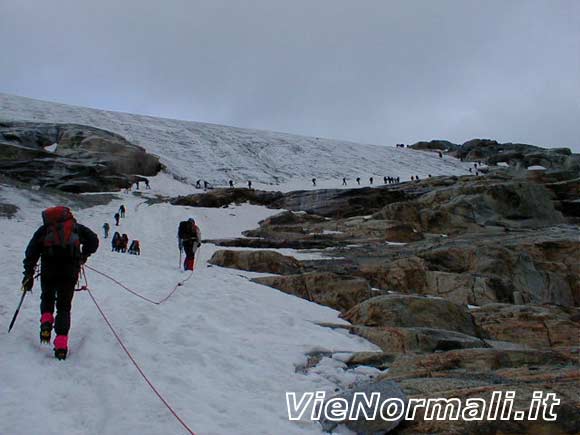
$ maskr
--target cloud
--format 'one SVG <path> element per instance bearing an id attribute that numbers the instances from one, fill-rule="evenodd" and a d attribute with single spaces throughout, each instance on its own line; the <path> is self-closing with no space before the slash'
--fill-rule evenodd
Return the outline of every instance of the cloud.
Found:
<path id="1" fill-rule="evenodd" d="M 117 1 L 83 2 L 74 1 L 0 0 L 0 91 L 80 105 L 131 112 L 383 144 L 442 138 L 460 143 L 474 137 L 580 148 L 580 3 L 575 0 L 536 1 L 525 0 L 473 2 L 440 0 L 436 2 L 367 0 L 361 3 L 344 0 L 251 0 L 244 2 L 220 0 Z"/>

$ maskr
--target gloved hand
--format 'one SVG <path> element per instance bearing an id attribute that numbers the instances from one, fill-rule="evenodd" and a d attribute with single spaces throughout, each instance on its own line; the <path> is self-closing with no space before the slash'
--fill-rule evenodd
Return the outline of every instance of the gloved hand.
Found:
<path id="1" fill-rule="evenodd" d="M 22 281 L 22 291 L 25 292 L 31 291 L 31 290 L 33 287 L 34 283 L 34 279 L 33 275 L 25 275 Z"/>

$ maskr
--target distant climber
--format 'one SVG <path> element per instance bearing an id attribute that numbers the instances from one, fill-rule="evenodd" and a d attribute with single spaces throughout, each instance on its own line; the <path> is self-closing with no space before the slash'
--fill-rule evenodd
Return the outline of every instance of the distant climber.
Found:
<path id="1" fill-rule="evenodd" d="M 383 178 L 384 184 L 387 184 L 389 181 L 387 177 L 385 175 Z"/>
<path id="2" fill-rule="evenodd" d="M 120 252 L 124 253 L 127 251 L 129 239 L 127 235 L 128 234 L 123 234 L 120 239 Z"/>
<path id="3" fill-rule="evenodd" d="M 140 255 L 141 251 L 140 250 L 140 242 L 137 240 L 133 240 L 129 248 L 128 253 L 134 255 Z"/>
<path id="4" fill-rule="evenodd" d="M 203 182 L 204 186 L 204 190 L 207 190 L 209 188 L 209 184 L 205 179 Z"/>
<path id="5" fill-rule="evenodd" d="M 347 183 L 346 178 L 343 177 L 342 182 L 342 186 L 347 186 Z"/>
<path id="6" fill-rule="evenodd" d="M 38 260 L 41 259 L 41 300 L 40 339 L 41 343 L 50 343 L 53 324 L 56 335 L 54 342 L 54 356 L 60 360 L 66 359 L 68 348 L 68 335 L 70 327 L 70 314 L 73 297 L 81 266 L 97 250 L 99 243 L 97 235 L 87 227 L 77 223 L 70 209 L 66 207 L 53 207 L 42 211 L 43 225 L 37 229 L 27 247 L 23 263 L 24 267 L 24 277 L 22 283 L 23 292 L 30 291 L 34 283 L 34 273 Z M 56 306 L 56 318 L 53 314 Z"/>
<path id="7" fill-rule="evenodd" d="M 201 189 L 201 180 L 197 180 L 195 186 L 197 189 Z"/>
<path id="8" fill-rule="evenodd" d="M 112 251 L 117 252 L 121 251 L 120 250 L 121 236 L 119 232 L 115 232 L 111 240 Z"/>
<path id="9" fill-rule="evenodd" d="M 118 214 L 119 213 L 121 218 L 125 218 L 125 214 L 126 210 L 124 205 L 121 205 L 119 208 Z"/>
<path id="10" fill-rule="evenodd" d="M 415 180 L 414 176 L 411 176 L 411 181 L 414 181 Z"/>
<path id="11" fill-rule="evenodd" d="M 234 188 L 234 182 L 233 180 L 229 180 L 229 184 L 230 188 Z"/>
<path id="12" fill-rule="evenodd" d="M 252 189 L 252 181 L 250 180 L 248 180 L 248 189 Z"/>
<path id="13" fill-rule="evenodd" d="M 316 178 L 312 178 L 312 182 L 313 186 L 316 186 Z"/>
<path id="14" fill-rule="evenodd" d="M 357 177 L 356 180 L 357 184 L 360 185 L 360 177 Z"/>
<path id="15" fill-rule="evenodd" d="M 103 228 L 104 233 L 104 237 L 105 239 L 108 238 L 109 233 L 110 229 L 110 225 L 108 223 L 104 223 L 102 228 Z"/>
<path id="16" fill-rule="evenodd" d="M 119 213 L 115 213 L 114 217 L 115 221 L 115 225 L 118 226 L 119 226 L 119 223 L 120 217 Z"/>
<path id="17" fill-rule="evenodd" d="M 369 180 L 371 186 L 373 183 L 373 179 L 374 181 L 373 177 L 370 177 Z"/>
<path id="18" fill-rule="evenodd" d="M 195 261 L 195 253 L 201 244 L 201 233 L 199 228 L 196 224 L 194 219 L 191 218 L 186 221 L 180 222 L 177 235 L 178 241 L 178 246 L 181 252 L 183 250 L 185 254 L 185 258 L 183 266 L 185 270 L 193 270 Z"/>

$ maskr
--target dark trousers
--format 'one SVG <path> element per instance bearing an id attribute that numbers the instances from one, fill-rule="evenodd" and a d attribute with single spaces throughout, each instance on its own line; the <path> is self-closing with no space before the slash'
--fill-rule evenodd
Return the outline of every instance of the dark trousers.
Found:
<path id="1" fill-rule="evenodd" d="M 54 328 L 57 335 L 68 335 L 70 327 L 70 314 L 75 287 L 78 280 L 78 270 L 75 273 L 52 275 L 44 273 L 41 276 L 41 288 L 42 288 L 40 309 L 41 313 L 53 313 L 56 305 L 56 314 Z"/>
<path id="2" fill-rule="evenodd" d="M 193 270 L 195 257 L 195 253 L 197 245 L 196 241 L 188 240 L 183 240 L 183 248 L 185 255 L 184 266 L 184 270 Z"/>

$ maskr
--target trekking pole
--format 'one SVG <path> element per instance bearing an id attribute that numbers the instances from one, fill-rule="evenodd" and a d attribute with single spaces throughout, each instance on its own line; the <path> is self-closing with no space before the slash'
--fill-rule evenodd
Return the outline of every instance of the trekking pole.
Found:
<path id="1" fill-rule="evenodd" d="M 178 268 L 181 269 L 182 259 L 182 249 L 180 246 L 179 251 L 179 259 Z"/>
<path id="2" fill-rule="evenodd" d="M 18 306 L 16 310 L 9 326 L 8 332 L 10 332 L 13 327 L 14 324 L 19 313 L 19 311 L 23 303 L 25 297 L 28 292 L 24 291 L 24 289 L 22 286 L 22 295 Z"/>

